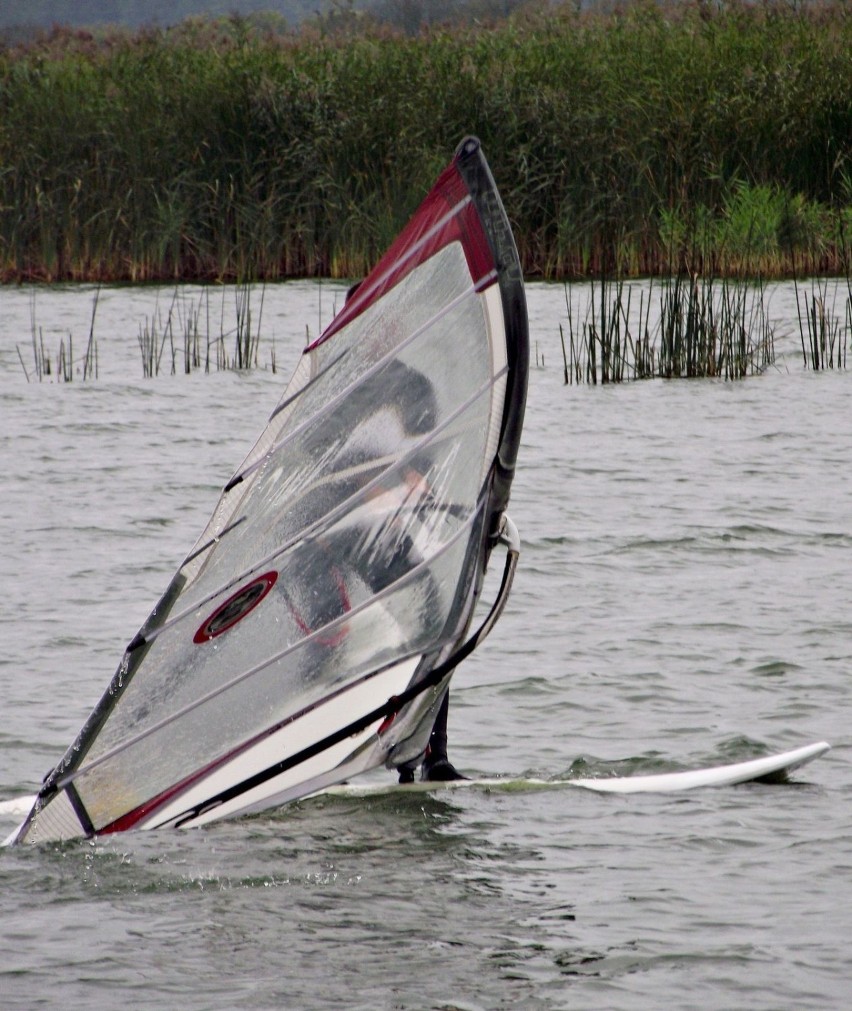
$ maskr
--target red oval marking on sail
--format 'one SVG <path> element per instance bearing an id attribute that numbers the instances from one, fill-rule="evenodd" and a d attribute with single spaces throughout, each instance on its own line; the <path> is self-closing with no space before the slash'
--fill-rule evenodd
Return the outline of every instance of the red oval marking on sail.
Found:
<path id="1" fill-rule="evenodd" d="M 197 630 L 193 638 L 194 643 L 201 644 L 219 636 L 234 626 L 251 612 L 265 597 L 273 587 L 278 577 L 278 571 L 269 571 L 250 582 L 231 596 L 212 613 Z"/>

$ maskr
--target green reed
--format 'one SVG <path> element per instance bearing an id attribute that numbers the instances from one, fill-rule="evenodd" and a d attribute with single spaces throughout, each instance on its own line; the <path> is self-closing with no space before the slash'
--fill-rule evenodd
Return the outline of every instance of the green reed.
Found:
<path id="1" fill-rule="evenodd" d="M 37 382 L 70 382 L 74 379 L 75 369 L 73 335 L 69 332 L 66 337 L 61 337 L 54 360 L 45 345 L 42 331 L 39 327 L 37 337 L 33 335 L 32 345 L 34 372 Z M 89 348 L 83 358 L 82 369 L 82 379 L 97 378 L 97 356 L 96 345 Z M 27 381 L 31 382 L 30 377 L 20 346 L 16 344 L 16 351 Z"/>
<path id="2" fill-rule="evenodd" d="M 55 376 L 57 382 L 72 382 L 75 371 L 74 366 L 73 335 L 69 330 L 66 341 L 62 336 L 54 361 L 45 345 L 42 327 L 37 324 L 36 315 L 36 299 L 33 293 L 30 299 L 30 340 L 33 357 L 34 376 L 38 382 L 52 381 Z M 86 349 L 83 355 L 81 376 L 84 381 L 98 378 L 98 350 L 94 332 L 96 315 L 100 297 L 100 286 L 94 294 Z M 16 345 L 17 354 L 28 384 L 31 380 L 20 345 Z"/>
<path id="3" fill-rule="evenodd" d="M 774 362 L 774 331 L 768 319 L 763 286 L 724 279 L 720 281 L 711 277 L 679 276 L 664 283 L 660 322 L 660 342 L 658 374 L 666 378 L 721 377 L 727 379 L 738 379 L 761 372 Z"/>
<path id="4" fill-rule="evenodd" d="M 743 268 L 743 247 L 763 276 L 791 273 L 791 250 L 808 273 L 836 272 L 841 264 L 835 220 L 852 221 L 852 23 L 841 0 L 818 5 L 655 5 L 638 0 L 610 15 L 576 11 L 574 4 L 533 6 L 493 28 L 437 29 L 409 38 L 374 29 L 343 37 L 309 27 L 297 34 L 254 29 L 249 21 L 188 22 L 172 30 L 90 38 L 58 32 L 37 46 L 0 53 L 0 278 L 139 280 L 206 279 L 250 281 L 295 276 L 360 277 L 393 238 L 465 132 L 480 135 L 512 221 L 526 275 L 547 277 L 664 274 L 682 267 L 677 234 L 705 221 L 704 272 L 735 274 Z"/>
<path id="5" fill-rule="evenodd" d="M 560 323 L 560 336 L 563 354 L 565 384 L 574 383 L 607 384 L 637 377 L 645 365 L 640 352 L 637 359 L 636 344 L 630 332 L 630 321 L 632 290 L 626 290 L 624 278 L 610 279 L 605 275 L 593 284 L 585 320 L 575 322 L 575 310 L 572 309 L 568 286 L 565 290 L 570 352 L 570 362 L 565 343 L 564 331 Z M 640 305 L 640 331 L 642 310 Z"/>
<path id="6" fill-rule="evenodd" d="M 683 273 L 658 281 L 658 311 L 654 323 L 650 322 L 654 283 L 641 292 L 636 317 L 631 311 L 632 291 L 621 278 L 602 278 L 592 288 L 583 322 L 572 306 L 570 288 L 566 285 L 568 336 L 567 345 L 564 326 L 559 326 L 565 384 L 601 384 L 651 378 L 721 378 L 733 380 L 760 373 L 775 362 L 774 330 L 768 317 L 763 283 L 749 284 L 726 279 L 705 278 Z"/>
<path id="7" fill-rule="evenodd" d="M 144 378 L 150 378 L 166 371 L 173 375 L 180 370 L 185 374 L 200 371 L 246 370 L 260 366 L 259 355 L 265 286 L 260 288 L 260 304 L 256 319 L 252 309 L 253 285 L 222 286 L 217 325 L 211 318 L 210 286 L 201 287 L 197 300 L 179 287 L 175 288 L 168 307 L 165 311 L 157 305 L 152 315 L 139 324 L 138 339 Z M 274 341 L 270 353 L 270 368 L 276 370 Z M 233 297 L 233 306 L 229 306 L 231 293 Z"/>
<path id="8" fill-rule="evenodd" d="M 810 293 L 802 292 L 797 281 L 795 287 L 797 311 L 804 366 L 814 371 L 846 368 L 848 342 L 852 335 L 852 288 L 847 277 L 847 295 L 844 303 L 842 316 L 837 313 L 837 287 L 830 298 L 828 280 L 812 279 Z"/>

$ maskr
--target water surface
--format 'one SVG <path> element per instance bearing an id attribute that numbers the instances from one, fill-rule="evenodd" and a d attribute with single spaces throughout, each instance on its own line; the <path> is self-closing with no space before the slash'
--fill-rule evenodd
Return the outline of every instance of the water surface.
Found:
<path id="1" fill-rule="evenodd" d="M 521 565 L 507 612 L 484 647 L 456 673 L 451 714 L 451 757 L 472 776 L 540 777 L 661 771 L 734 761 L 826 738 L 834 750 L 783 785 L 753 785 L 670 796 L 601 796 L 564 788 L 318 798 L 267 814 L 184 833 L 162 832 L 0 853 L 0 987 L 4 1009 L 42 1006 L 227 1008 L 460 1009 L 837 1008 L 844 1006 L 852 967 L 852 773 L 848 724 L 852 636 L 852 454 L 846 374 L 803 370 L 792 293 L 783 285 L 770 292 L 780 358 L 774 370 L 743 382 L 657 381 L 596 388 L 563 386 L 557 325 L 566 305 L 561 287 L 532 285 L 529 294 L 534 352 L 527 417 L 511 512 L 523 536 Z M 0 801 L 32 792 L 77 732 L 135 632 L 208 517 L 221 490 L 272 410 L 309 332 L 327 322 L 343 287 L 288 284 L 266 289 L 257 370 L 142 378 L 138 330 L 171 304 L 172 290 L 111 288 L 101 292 L 96 319 L 99 380 L 27 384 L 15 345 L 30 369 L 33 320 L 51 350 L 71 331 L 77 361 L 87 340 L 93 289 L 0 289 L 0 545 L 0 699 Z M 211 333 L 229 329 L 225 299 L 210 302 Z M 185 289 L 182 305 L 201 304 L 198 289 Z"/>

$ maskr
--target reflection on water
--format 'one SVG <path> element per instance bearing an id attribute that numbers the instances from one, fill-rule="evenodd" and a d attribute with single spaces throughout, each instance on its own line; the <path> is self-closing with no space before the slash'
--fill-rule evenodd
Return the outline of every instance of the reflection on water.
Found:
<path id="1" fill-rule="evenodd" d="M 852 649 L 852 465 L 847 374 L 802 369 L 792 288 L 771 288 L 778 366 L 746 382 L 647 382 L 596 388 L 563 386 L 558 330 L 565 303 L 561 286 L 530 286 L 532 337 L 545 366 L 534 369 L 511 513 L 522 535 L 521 565 L 507 610 L 485 647 L 456 673 L 451 714 L 451 757 L 470 774 L 558 778 L 581 769 L 643 772 L 702 766 L 826 738 L 835 749 L 784 786 L 757 785 L 678 796 L 601 797 L 574 790 L 489 791 L 312 799 L 279 811 L 186 834 L 156 833 L 0 854 L 4 918 L 0 983 L 4 1007 L 29 1008 L 40 1000 L 96 1008 L 119 987 L 137 1007 L 497 1008 L 840 1007 L 850 972 L 850 777 L 847 708 Z M 97 317 L 98 382 L 27 385 L 15 348 L 31 339 L 28 292 L 0 289 L 0 467 L 0 581 L 6 600 L 0 614 L 0 799 L 31 792 L 66 747 L 108 681 L 124 649 L 209 516 L 220 490 L 271 412 L 310 327 L 330 318 L 335 290 L 299 284 L 266 289 L 263 319 L 284 376 L 264 366 L 272 347 L 261 347 L 257 370 L 142 379 L 136 331 L 159 297 L 154 289 L 103 289 Z M 92 291 L 49 289 L 36 294 L 36 315 L 47 339 L 88 332 Z"/>

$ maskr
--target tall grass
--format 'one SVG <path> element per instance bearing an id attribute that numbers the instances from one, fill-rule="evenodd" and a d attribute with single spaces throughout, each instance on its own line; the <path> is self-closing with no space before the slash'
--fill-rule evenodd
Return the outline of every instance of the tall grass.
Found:
<path id="1" fill-rule="evenodd" d="M 846 368 L 848 340 L 852 338 L 852 287 L 847 277 L 847 292 L 841 313 L 837 311 L 837 286 L 829 297 L 829 283 L 824 279 L 812 279 L 810 293 L 802 291 L 797 281 L 795 287 L 798 320 L 804 366 L 815 371 Z"/>
<path id="2" fill-rule="evenodd" d="M 705 274 L 742 272 L 744 247 L 763 276 L 791 273 L 794 264 L 811 274 L 837 272 L 842 263 L 838 233 L 852 224 L 852 21 L 842 0 L 803 4 L 656 4 L 638 0 L 610 14 L 578 12 L 574 4 L 535 6 L 491 29 L 435 29 L 412 39 L 371 29 L 345 38 L 308 29 L 297 35 L 255 30 L 244 20 L 186 23 L 173 30 L 93 37 L 58 32 L 34 47 L 0 51 L 0 279 L 276 279 L 296 275 L 360 277 L 392 239 L 465 132 L 480 135 L 511 218 L 526 274 L 551 278 L 678 271 L 688 257 L 701 257 Z M 683 247 L 700 220 L 706 237 L 700 249 Z"/>
<path id="3" fill-rule="evenodd" d="M 198 301 L 176 286 L 167 310 L 163 311 L 159 305 L 139 325 L 137 338 L 141 357 L 143 377 L 150 378 L 166 371 L 173 375 L 180 371 L 186 374 L 199 371 L 246 370 L 258 367 L 265 287 L 260 287 L 260 305 L 256 318 L 252 308 L 253 286 L 247 282 L 222 288 L 218 317 L 218 333 L 211 318 L 210 287 L 201 288 Z M 276 371 L 274 342 L 270 351 L 270 368 Z M 228 306 L 231 294 L 234 306 Z"/>
<path id="4" fill-rule="evenodd" d="M 761 372 L 774 362 L 774 331 L 768 320 L 762 284 L 748 285 L 735 281 L 691 276 L 669 279 L 664 289 L 660 321 L 659 374 L 664 377 L 716 377 L 738 379 Z"/>
<path id="5" fill-rule="evenodd" d="M 61 339 L 54 359 L 44 341 L 43 329 L 37 324 L 35 298 L 33 294 L 30 303 L 30 328 L 33 374 L 37 382 L 71 382 L 75 374 L 73 336 L 70 330 L 67 335 L 67 346 L 64 335 Z M 94 332 L 95 322 L 100 295 L 99 287 L 93 298 L 92 311 L 86 348 L 81 363 L 78 364 L 77 373 L 84 381 L 98 378 L 98 350 Z M 27 381 L 31 383 L 31 377 L 20 345 L 16 345 L 16 351 Z"/>
<path id="6" fill-rule="evenodd" d="M 767 313 L 765 292 L 761 283 L 747 284 L 737 280 L 706 278 L 684 273 L 670 276 L 656 286 L 657 312 L 651 313 L 656 290 L 653 283 L 641 292 L 636 313 L 631 310 L 632 291 L 622 279 L 603 278 L 592 287 L 583 321 L 571 303 L 570 286 L 566 284 L 567 337 L 563 325 L 559 327 L 563 358 L 563 375 L 566 384 L 602 384 L 649 378 L 709 378 L 739 379 L 762 372 L 775 362 L 774 330 Z"/>

